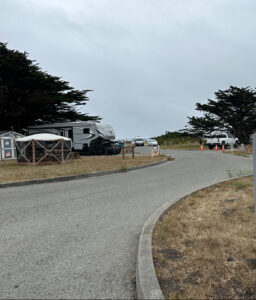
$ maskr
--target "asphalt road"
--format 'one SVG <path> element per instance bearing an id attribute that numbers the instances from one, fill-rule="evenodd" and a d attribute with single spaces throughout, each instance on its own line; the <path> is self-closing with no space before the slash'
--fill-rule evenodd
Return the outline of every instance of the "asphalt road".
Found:
<path id="1" fill-rule="evenodd" d="M 246 172 L 253 169 L 253 159 L 228 155 L 213 151 L 164 151 L 178 159 L 158 166 L 127 172 L 66 182 L 54 183 L 0 189 L 0 298 L 119 298 L 134 298 L 135 287 L 131 278 L 135 272 L 135 262 L 139 235 L 143 225 L 152 212 L 171 199 L 200 188 L 228 178 L 226 170 L 240 170 Z M 150 151 L 145 147 L 139 151 Z"/>

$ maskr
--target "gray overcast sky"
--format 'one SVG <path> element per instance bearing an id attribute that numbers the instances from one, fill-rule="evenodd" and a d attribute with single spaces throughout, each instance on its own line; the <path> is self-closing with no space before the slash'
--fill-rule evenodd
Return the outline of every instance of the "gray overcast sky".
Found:
<path id="1" fill-rule="evenodd" d="M 8 43 L 10 48 L 28 52 L 30 58 L 36 60 L 44 71 L 61 77 L 77 89 L 91 89 L 95 91 L 88 94 L 90 101 L 82 110 L 87 113 L 104 117 L 102 122 L 110 124 L 114 127 L 117 137 L 131 137 L 138 135 L 149 137 L 161 134 L 168 130 L 172 131 L 184 128 L 187 123 L 187 116 L 197 115 L 194 102 L 207 102 L 207 98 L 213 98 L 215 90 L 228 88 L 230 85 L 255 87 L 255 79 L 256 61 L 255 57 L 256 43 L 256 0 L 42 0 L 0 0 L 0 41 Z"/>

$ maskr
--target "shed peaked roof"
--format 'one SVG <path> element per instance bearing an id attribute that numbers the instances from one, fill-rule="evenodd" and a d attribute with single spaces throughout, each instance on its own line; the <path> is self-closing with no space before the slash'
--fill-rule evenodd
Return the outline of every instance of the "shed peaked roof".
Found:
<path id="1" fill-rule="evenodd" d="M 11 130 L 7 131 L 9 130 L 0 130 L 0 136 L 5 134 L 9 134 L 7 133 L 11 134 L 23 136 L 23 135 L 14 131 L 9 131 Z"/>

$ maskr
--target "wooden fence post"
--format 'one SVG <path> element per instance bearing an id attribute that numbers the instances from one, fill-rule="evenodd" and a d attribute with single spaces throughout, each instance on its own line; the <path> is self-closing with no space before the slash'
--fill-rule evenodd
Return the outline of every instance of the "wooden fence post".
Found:
<path id="1" fill-rule="evenodd" d="M 63 163 L 64 161 L 64 141 L 62 138 L 61 149 L 61 159 Z"/>
<path id="2" fill-rule="evenodd" d="M 35 154 L 35 142 L 36 141 L 32 140 L 32 163 L 35 164 L 35 157 L 36 159 Z"/>
<path id="3" fill-rule="evenodd" d="M 123 145 L 122 149 L 122 153 L 123 161 L 125 158 L 125 154 L 124 149 L 125 147 Z"/>

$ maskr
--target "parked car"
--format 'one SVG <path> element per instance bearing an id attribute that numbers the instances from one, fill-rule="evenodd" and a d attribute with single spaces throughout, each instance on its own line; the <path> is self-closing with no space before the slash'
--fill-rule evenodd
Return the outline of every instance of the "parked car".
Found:
<path id="1" fill-rule="evenodd" d="M 206 145 L 211 149 L 217 145 L 217 147 L 221 147 L 223 146 L 226 148 L 232 145 L 236 148 L 239 142 L 237 138 L 235 138 L 232 134 L 224 132 L 219 132 L 221 133 L 214 133 L 211 135 L 206 137 Z"/>
<path id="2" fill-rule="evenodd" d="M 148 145 L 151 146 L 158 146 L 158 142 L 157 141 L 153 139 L 149 139 L 147 142 Z"/>
<path id="3" fill-rule="evenodd" d="M 144 146 L 144 139 L 141 137 L 135 137 L 133 140 L 132 144 L 135 146 Z"/>

